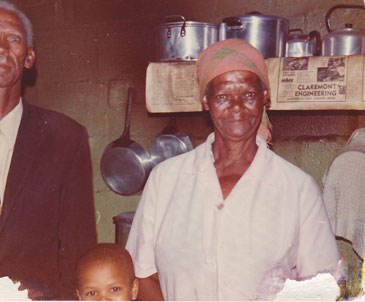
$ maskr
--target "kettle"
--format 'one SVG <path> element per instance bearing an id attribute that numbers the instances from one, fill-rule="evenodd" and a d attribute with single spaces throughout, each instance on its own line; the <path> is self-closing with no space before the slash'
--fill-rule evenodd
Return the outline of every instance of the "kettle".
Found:
<path id="1" fill-rule="evenodd" d="M 365 29 L 353 28 L 352 24 L 347 23 L 343 29 L 336 29 L 332 30 L 330 27 L 329 19 L 332 12 L 336 9 L 340 8 L 361 9 L 365 9 L 365 7 L 361 5 L 340 5 L 342 4 L 331 7 L 326 14 L 326 26 L 329 34 L 324 35 L 322 42 L 322 55 L 326 56 L 347 55 L 356 55 L 365 54 Z"/>
<path id="2" fill-rule="evenodd" d="M 290 29 L 288 39 L 286 45 L 286 50 L 285 57 L 298 57 L 313 56 L 317 56 L 321 54 L 321 39 L 319 31 L 312 31 L 307 35 L 303 33 L 302 29 Z"/>

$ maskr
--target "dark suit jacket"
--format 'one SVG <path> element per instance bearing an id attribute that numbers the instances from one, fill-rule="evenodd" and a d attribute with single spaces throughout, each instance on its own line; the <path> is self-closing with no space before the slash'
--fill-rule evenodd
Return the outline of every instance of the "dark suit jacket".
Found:
<path id="1" fill-rule="evenodd" d="M 37 107 L 23 102 L 24 110 L 15 144 L 13 155 L 8 175 L 0 220 L 0 276 L 8 276 L 12 279 L 21 281 L 27 287 L 40 290 L 44 293 L 44 299 L 77 299 L 74 295 L 74 270 L 77 259 L 88 249 L 96 243 L 96 232 L 90 154 L 86 129 L 76 122 L 62 114 Z"/>

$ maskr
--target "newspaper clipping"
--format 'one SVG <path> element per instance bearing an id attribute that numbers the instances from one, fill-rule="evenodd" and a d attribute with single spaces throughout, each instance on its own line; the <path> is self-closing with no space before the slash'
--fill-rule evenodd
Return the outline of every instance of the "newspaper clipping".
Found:
<path id="1" fill-rule="evenodd" d="M 146 84 L 146 105 L 148 112 L 153 113 L 184 112 L 189 112 L 202 111 L 202 107 L 200 99 L 197 79 L 195 62 L 163 62 L 159 63 L 150 63 L 147 69 Z"/>
<path id="2" fill-rule="evenodd" d="M 272 94 L 272 104 L 271 109 L 358 109 L 365 109 L 365 103 L 363 99 L 363 93 L 362 89 L 363 85 L 364 60 L 363 56 L 338 56 L 332 57 L 323 56 L 319 57 L 293 57 L 283 58 L 271 61 L 270 75 L 273 76 L 278 68 L 277 84 L 274 80 L 271 86 L 277 93 Z M 275 77 L 270 78 L 275 80 Z"/>
<path id="3" fill-rule="evenodd" d="M 316 102 L 331 101 L 342 102 L 346 101 L 346 75 L 347 57 L 321 57 L 317 60 L 309 60 L 309 57 L 300 57 L 298 58 L 284 58 L 282 62 L 280 87 L 279 88 L 279 97 L 278 102 L 283 101 L 318 101 Z"/>

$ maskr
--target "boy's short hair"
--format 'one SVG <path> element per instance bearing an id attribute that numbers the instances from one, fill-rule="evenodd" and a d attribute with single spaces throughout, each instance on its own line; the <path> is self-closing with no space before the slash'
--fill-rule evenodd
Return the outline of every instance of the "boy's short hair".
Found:
<path id="1" fill-rule="evenodd" d="M 79 287 L 79 282 L 80 276 L 85 268 L 89 267 L 92 264 L 99 263 L 110 262 L 114 263 L 122 268 L 126 278 L 129 283 L 132 284 L 135 278 L 133 264 L 132 259 L 128 251 L 120 245 L 112 243 L 99 243 L 91 249 L 82 257 L 78 263 L 76 272 L 77 274 L 77 282 Z"/>

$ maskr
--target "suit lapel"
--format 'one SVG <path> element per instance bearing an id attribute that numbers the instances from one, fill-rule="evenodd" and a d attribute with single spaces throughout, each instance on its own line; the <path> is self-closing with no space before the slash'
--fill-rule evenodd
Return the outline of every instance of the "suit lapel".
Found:
<path id="1" fill-rule="evenodd" d="M 9 214 L 12 209 L 16 207 L 17 198 L 31 175 L 30 170 L 33 162 L 38 152 L 43 136 L 45 126 L 42 126 L 41 119 L 38 115 L 38 111 L 32 106 L 23 101 L 23 113 L 18 132 L 8 175 L 0 219 L 0 232 L 4 226 Z"/>

